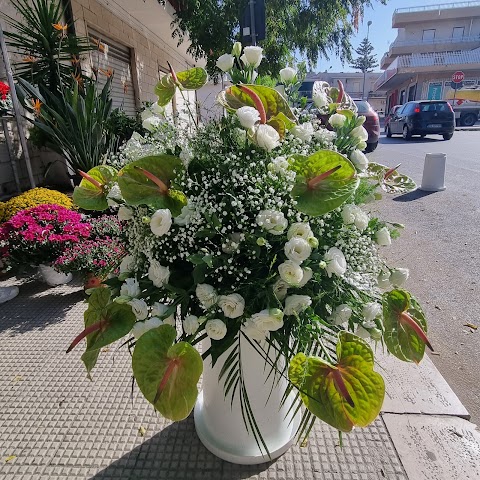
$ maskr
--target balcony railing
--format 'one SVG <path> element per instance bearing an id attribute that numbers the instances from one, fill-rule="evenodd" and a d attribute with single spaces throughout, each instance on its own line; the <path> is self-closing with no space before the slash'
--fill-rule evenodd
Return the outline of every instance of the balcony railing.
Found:
<path id="1" fill-rule="evenodd" d="M 430 40 L 396 40 L 391 44 L 389 50 L 391 54 L 392 48 L 399 47 L 411 46 L 432 45 L 444 44 L 467 43 L 471 43 L 480 42 L 480 35 L 475 36 L 467 36 L 456 38 L 448 37 L 450 38 L 437 38 Z"/>
<path id="2" fill-rule="evenodd" d="M 454 2 L 441 4 L 412 7 L 401 8 L 395 9 L 394 14 L 401 13 L 408 13 L 428 11 L 443 10 L 447 9 L 460 8 L 464 8 L 480 6 L 480 1 L 467 1 L 463 2 Z"/>

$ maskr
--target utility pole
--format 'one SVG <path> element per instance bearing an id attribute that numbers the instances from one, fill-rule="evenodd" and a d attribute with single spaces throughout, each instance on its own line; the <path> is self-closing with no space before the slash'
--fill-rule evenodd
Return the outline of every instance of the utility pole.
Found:
<path id="1" fill-rule="evenodd" d="M 366 69 L 367 71 L 366 67 L 363 73 L 363 90 L 362 99 L 365 100 L 366 100 L 365 96 L 365 92 L 366 74 Z M 369 30 L 370 26 L 372 23 L 372 21 L 368 21 L 367 24 L 367 41 L 368 43 L 369 34 Z"/>
<path id="2" fill-rule="evenodd" d="M 255 14 L 255 0 L 249 0 L 250 18 L 250 26 L 251 44 L 255 47 L 257 43 L 256 40 L 256 35 Z"/>

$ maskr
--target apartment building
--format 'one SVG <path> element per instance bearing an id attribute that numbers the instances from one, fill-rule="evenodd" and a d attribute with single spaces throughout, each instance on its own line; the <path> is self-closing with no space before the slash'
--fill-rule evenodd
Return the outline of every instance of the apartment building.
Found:
<path id="1" fill-rule="evenodd" d="M 381 60 L 380 65 L 384 71 L 373 86 L 376 92 L 385 92 L 387 100 L 387 109 L 396 104 L 401 104 L 407 101 L 422 99 L 434 99 L 451 98 L 451 77 L 454 72 L 462 70 L 465 74 L 464 87 L 468 89 L 480 89 L 480 1 L 468 1 L 397 9 L 392 16 L 392 27 L 398 30 L 397 37 Z"/>

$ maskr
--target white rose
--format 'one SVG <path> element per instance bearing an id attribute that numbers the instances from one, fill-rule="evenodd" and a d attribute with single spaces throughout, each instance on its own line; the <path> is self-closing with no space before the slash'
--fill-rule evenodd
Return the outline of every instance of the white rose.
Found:
<path id="1" fill-rule="evenodd" d="M 136 322 L 132 329 L 132 333 L 137 340 L 145 333 L 149 330 L 159 327 L 164 323 L 158 317 L 153 317 L 143 322 Z"/>
<path id="2" fill-rule="evenodd" d="M 161 125 L 162 121 L 158 116 L 151 116 L 145 119 L 144 119 L 142 123 L 142 127 L 150 132 L 153 132 Z"/>
<path id="3" fill-rule="evenodd" d="M 291 129 L 291 133 L 296 137 L 305 142 L 310 142 L 314 133 L 314 129 L 312 124 L 309 122 L 307 122 L 296 126 Z"/>
<path id="4" fill-rule="evenodd" d="M 120 291 L 120 295 L 123 296 L 133 297 L 132 298 L 139 296 L 141 292 L 138 282 L 135 278 L 127 278 L 123 284 L 122 285 Z"/>
<path id="5" fill-rule="evenodd" d="M 207 320 L 205 327 L 205 330 L 208 336 L 209 337 L 214 340 L 219 340 L 225 337 L 227 332 L 227 328 L 225 324 L 222 320 L 218 319 Z"/>
<path id="6" fill-rule="evenodd" d="M 380 272 L 377 278 L 377 283 L 380 288 L 384 289 L 388 289 L 391 287 L 390 278 L 390 272 Z"/>
<path id="7" fill-rule="evenodd" d="M 348 321 L 350 317 L 352 314 L 352 310 L 349 306 L 345 304 L 341 304 L 335 308 L 330 318 L 330 319 L 334 325 L 341 325 Z"/>
<path id="8" fill-rule="evenodd" d="M 368 166 L 369 162 L 366 156 L 361 150 L 357 149 L 355 149 L 350 155 L 350 159 L 356 168 L 360 171 L 364 171 Z"/>
<path id="9" fill-rule="evenodd" d="M 188 335 L 192 335 L 195 334 L 198 329 L 199 325 L 198 317 L 194 315 L 190 315 L 186 316 L 183 322 L 183 328 L 184 332 Z"/>
<path id="10" fill-rule="evenodd" d="M 329 122 L 333 127 L 338 128 L 343 126 L 346 120 L 346 116 L 342 114 L 335 113 L 329 118 Z"/>
<path id="11" fill-rule="evenodd" d="M 132 312 L 133 312 L 137 320 L 144 320 L 148 315 L 148 306 L 146 302 L 142 299 L 139 299 L 135 298 L 128 302 L 128 303 L 132 308 Z"/>
<path id="12" fill-rule="evenodd" d="M 218 58 L 216 64 L 217 67 L 224 72 L 228 72 L 229 71 L 233 68 L 235 59 L 233 55 L 226 53 L 225 53 Z"/>
<path id="13" fill-rule="evenodd" d="M 366 322 L 368 322 L 372 321 L 376 318 L 382 314 L 383 310 L 381 305 L 375 302 L 372 302 L 365 304 L 362 309 L 362 314 Z"/>
<path id="14" fill-rule="evenodd" d="M 284 231 L 288 225 L 288 222 L 284 216 L 282 212 L 271 210 L 263 210 L 257 215 L 256 220 L 257 225 L 258 225 L 270 233 L 274 235 L 281 235 Z"/>
<path id="15" fill-rule="evenodd" d="M 132 219 L 133 217 L 133 213 L 131 209 L 123 205 L 119 207 L 118 214 L 117 213 L 119 221 L 127 221 Z"/>
<path id="16" fill-rule="evenodd" d="M 264 148 L 268 152 L 269 152 L 279 145 L 280 137 L 277 131 L 272 126 L 265 124 L 261 124 L 256 127 L 254 136 L 255 142 L 259 147 Z"/>
<path id="17" fill-rule="evenodd" d="M 152 260 L 149 267 L 148 272 L 148 277 L 156 287 L 161 287 L 168 282 L 170 274 L 169 267 L 165 267 L 161 265 L 158 261 Z"/>
<path id="18" fill-rule="evenodd" d="M 387 227 L 382 228 L 376 232 L 375 237 L 377 244 L 381 246 L 387 246 L 391 245 L 391 238 L 390 233 Z"/>
<path id="19" fill-rule="evenodd" d="M 326 262 L 326 270 L 329 277 L 331 277 L 333 273 L 338 276 L 342 276 L 345 273 L 347 266 L 345 257 L 342 251 L 335 247 L 331 247 L 324 257 L 324 261 Z"/>
<path id="20" fill-rule="evenodd" d="M 247 64 L 256 68 L 259 66 L 262 60 L 263 56 L 262 54 L 263 50 L 261 47 L 255 46 L 248 46 L 244 48 L 244 55 L 242 55 L 246 61 Z"/>
<path id="21" fill-rule="evenodd" d="M 288 160 L 284 157 L 283 156 L 279 156 L 272 160 L 272 162 L 268 165 L 268 169 L 273 172 L 278 173 L 284 173 L 287 169 L 288 171 L 289 164 Z"/>
<path id="22" fill-rule="evenodd" d="M 314 92 L 312 100 L 316 107 L 320 109 L 329 104 L 328 96 L 327 96 L 325 92 L 321 91 L 318 91 Z"/>
<path id="23" fill-rule="evenodd" d="M 354 223 L 356 214 L 358 208 L 356 205 L 350 204 L 345 204 L 343 208 L 341 214 L 344 223 L 347 225 Z"/>
<path id="24" fill-rule="evenodd" d="M 260 121 L 260 114 L 256 108 L 249 106 L 245 106 L 237 109 L 236 113 L 239 119 L 240 123 L 244 128 L 249 129 L 253 128 L 256 123 Z"/>
<path id="25" fill-rule="evenodd" d="M 218 304 L 227 318 L 237 318 L 244 314 L 245 301 L 242 296 L 236 293 L 226 295 L 220 295 L 218 298 Z"/>
<path id="26" fill-rule="evenodd" d="M 300 264 L 307 259 L 311 255 L 312 249 L 309 244 L 305 239 L 298 237 L 294 237 L 285 244 L 284 249 L 285 254 L 288 259 Z"/>
<path id="27" fill-rule="evenodd" d="M 259 329 L 256 324 L 249 318 L 242 326 L 242 330 L 250 339 L 255 340 L 259 342 L 265 340 L 268 330 Z"/>
<path id="28" fill-rule="evenodd" d="M 308 223 L 298 222 L 300 223 L 293 223 L 290 227 L 287 233 L 287 239 L 289 240 L 295 237 L 299 237 L 304 239 L 308 241 L 308 239 L 314 235 Z"/>
<path id="29" fill-rule="evenodd" d="M 171 213 L 169 209 L 158 209 L 152 216 L 150 222 L 150 228 L 153 234 L 157 236 L 162 236 L 166 234 L 169 230 L 172 224 L 172 218 Z"/>
<path id="30" fill-rule="evenodd" d="M 273 286 L 273 292 L 277 299 L 281 301 L 286 297 L 289 284 L 284 281 L 285 280 L 279 279 L 278 279 Z"/>
<path id="31" fill-rule="evenodd" d="M 284 324 L 283 319 L 283 312 L 280 310 L 275 308 L 273 309 L 265 309 L 260 312 L 256 313 L 252 315 L 251 320 L 259 330 L 270 331 L 275 331 L 281 328 Z"/>
<path id="32" fill-rule="evenodd" d="M 297 286 L 302 282 L 304 271 L 298 263 L 288 260 L 283 263 L 279 265 L 278 269 L 280 276 L 286 283 L 290 285 Z"/>
<path id="33" fill-rule="evenodd" d="M 294 69 L 290 67 L 286 67 L 286 68 L 281 69 L 279 73 L 281 81 L 284 83 L 292 82 L 296 79 L 297 71 Z"/>
<path id="34" fill-rule="evenodd" d="M 133 271 L 135 267 L 135 257 L 131 255 L 126 255 L 122 260 L 120 264 L 119 269 L 120 273 L 125 273 Z"/>
<path id="35" fill-rule="evenodd" d="M 366 229 L 369 223 L 369 217 L 367 213 L 362 210 L 362 209 L 358 208 L 357 213 L 356 212 L 354 223 L 357 228 L 362 232 Z"/>
<path id="36" fill-rule="evenodd" d="M 152 306 L 151 312 L 152 316 L 157 317 L 163 317 L 166 313 L 170 307 L 170 306 L 159 302 L 155 302 Z M 175 326 L 175 321 L 173 313 L 172 314 L 168 316 L 169 317 L 163 319 L 163 323 Z"/>
<path id="37" fill-rule="evenodd" d="M 366 129 L 362 126 L 361 125 L 356 127 L 350 132 L 350 136 L 361 141 L 367 142 L 368 138 L 368 133 Z"/>
<path id="38" fill-rule="evenodd" d="M 198 284 L 196 288 L 196 295 L 202 305 L 207 309 L 211 307 L 217 303 L 218 298 L 217 293 L 213 286 L 206 284 Z"/>
<path id="39" fill-rule="evenodd" d="M 297 286 L 300 288 L 307 284 L 309 282 L 312 277 L 313 273 L 312 269 L 307 267 L 303 269 L 303 276 L 301 281 Z"/>
<path id="40" fill-rule="evenodd" d="M 407 280 L 409 277 L 409 269 L 405 268 L 397 268 L 392 271 L 390 277 L 390 281 L 394 286 L 399 287 L 403 285 Z"/>
<path id="41" fill-rule="evenodd" d="M 311 297 L 304 295 L 289 295 L 285 300 L 285 306 L 284 311 L 285 315 L 297 315 L 303 311 L 310 306 L 312 302 Z"/>
<path id="42" fill-rule="evenodd" d="M 358 325 L 356 329 L 355 334 L 359 337 L 363 339 L 367 339 L 370 338 L 370 333 L 365 328 L 360 325 Z"/>

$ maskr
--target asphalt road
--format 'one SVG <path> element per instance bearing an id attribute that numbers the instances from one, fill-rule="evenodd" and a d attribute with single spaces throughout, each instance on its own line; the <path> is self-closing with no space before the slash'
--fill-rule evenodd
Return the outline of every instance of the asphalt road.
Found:
<path id="1" fill-rule="evenodd" d="M 447 153 L 446 190 L 434 193 L 417 190 L 408 194 L 392 196 L 385 194 L 383 199 L 372 206 L 372 210 L 380 212 L 382 218 L 407 225 L 401 237 L 393 242 L 392 246 L 384 248 L 385 256 L 397 266 L 409 267 L 410 275 L 406 288 L 416 296 L 426 312 L 429 325 L 429 338 L 437 354 L 430 357 L 470 413 L 473 422 L 480 426 L 480 131 L 456 131 L 451 141 L 444 141 L 441 136 L 405 141 L 399 137 L 388 138 L 382 137 L 376 151 L 368 155 L 369 159 L 392 167 L 402 162 L 400 170 L 413 178 L 419 187 L 421 184 L 425 154 L 432 152 Z M 477 330 L 464 325 L 468 323 L 478 326 Z"/>

